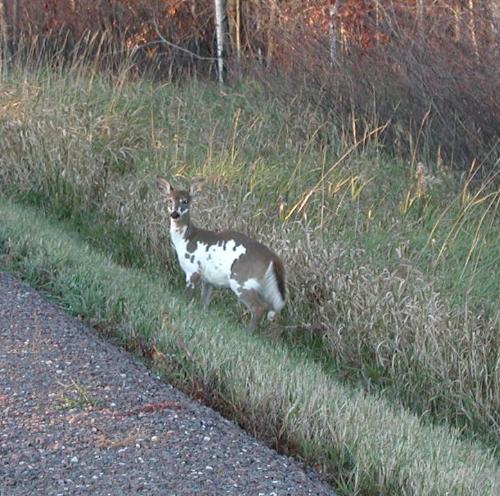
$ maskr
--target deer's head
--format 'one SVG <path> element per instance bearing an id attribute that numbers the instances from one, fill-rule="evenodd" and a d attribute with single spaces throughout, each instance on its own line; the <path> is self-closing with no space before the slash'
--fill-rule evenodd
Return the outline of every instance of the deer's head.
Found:
<path id="1" fill-rule="evenodd" d="M 199 181 L 193 183 L 189 191 L 176 189 L 172 186 L 170 182 L 161 177 L 157 177 L 157 186 L 160 191 L 167 199 L 169 206 L 170 217 L 177 223 L 189 224 L 189 212 L 192 199 L 197 195 L 201 188 L 201 182 Z"/>

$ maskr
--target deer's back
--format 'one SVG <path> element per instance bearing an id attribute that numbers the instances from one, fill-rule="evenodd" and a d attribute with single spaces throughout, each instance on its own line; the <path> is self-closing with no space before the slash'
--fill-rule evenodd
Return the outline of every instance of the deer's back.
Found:
<path id="1" fill-rule="evenodd" d="M 174 236 L 173 240 L 179 259 L 182 268 L 186 274 L 199 272 L 204 280 L 216 286 L 230 286 L 230 279 L 236 279 L 240 284 L 244 284 L 247 280 L 252 279 L 258 280 L 263 277 L 271 261 L 278 257 L 270 249 L 258 242 L 240 233 L 232 231 L 214 232 L 195 228 L 183 238 L 176 241 Z"/>

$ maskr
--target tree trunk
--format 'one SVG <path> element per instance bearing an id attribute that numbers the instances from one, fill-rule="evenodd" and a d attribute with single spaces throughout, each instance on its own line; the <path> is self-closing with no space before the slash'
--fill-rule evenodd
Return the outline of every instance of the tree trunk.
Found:
<path id="1" fill-rule="evenodd" d="M 417 26 L 417 30 L 420 38 L 423 38 L 425 34 L 425 0 L 416 0 L 416 8 Z"/>
<path id="2" fill-rule="evenodd" d="M 236 51 L 237 61 L 239 65 L 241 61 L 241 0 L 235 0 L 235 37 Z"/>
<path id="3" fill-rule="evenodd" d="M 4 0 L 0 0 L 0 76 L 4 69 L 6 60 L 8 56 L 8 41 L 7 28 L 6 9 Z"/>
<path id="4" fill-rule="evenodd" d="M 18 27 L 19 23 L 18 18 L 18 0 L 12 0 L 12 11 L 11 34 L 11 40 L 15 48 L 16 46 L 17 48 L 18 34 Z"/>
<path id="5" fill-rule="evenodd" d="M 328 16 L 329 22 L 330 50 L 330 55 L 331 63 L 334 63 L 338 59 L 340 50 L 342 52 L 344 48 L 344 25 L 342 19 L 342 12 L 343 0 L 330 0 Z"/>
<path id="6" fill-rule="evenodd" d="M 477 36 L 476 13 L 476 0 L 468 0 L 469 20 L 469 28 L 472 46 L 474 51 L 475 59 L 476 57 L 476 62 L 480 63 L 480 56 Z"/>
<path id="7" fill-rule="evenodd" d="M 335 0 L 330 0 L 328 16 L 329 24 L 330 51 L 330 59 L 333 64 L 337 58 L 337 45 L 336 22 L 337 8 L 338 8 L 337 4 Z"/>
<path id="8" fill-rule="evenodd" d="M 462 28 L 461 30 L 462 22 L 462 9 L 460 1 L 455 0 L 453 3 L 452 10 L 453 8 L 454 26 L 453 33 L 454 39 L 457 43 L 461 41 L 462 33 Z"/>
<path id="9" fill-rule="evenodd" d="M 271 0 L 270 11 L 267 33 L 267 62 L 266 60 L 267 67 L 270 67 L 273 56 L 274 48 L 274 36 L 273 32 L 276 15 L 277 7 L 276 0 Z"/>
<path id="10" fill-rule="evenodd" d="M 241 4 L 241 0 L 227 0 L 226 8 L 227 18 L 227 37 L 228 49 L 232 52 L 236 53 L 236 59 L 239 65 L 241 61 L 241 33 L 242 29 Z"/>
<path id="11" fill-rule="evenodd" d="M 226 4 L 225 0 L 214 0 L 215 4 L 215 17 L 216 39 L 217 64 L 218 72 L 218 81 L 220 85 L 224 85 L 224 52 L 226 35 L 225 31 L 226 23 Z"/>
<path id="12" fill-rule="evenodd" d="M 481 5 L 481 49 L 483 56 L 487 54 L 495 59 L 499 44 L 500 10 L 500 5 L 497 0 L 495 3 L 490 0 L 481 0 L 480 7 Z"/>
<path id="13" fill-rule="evenodd" d="M 230 8 L 231 13 L 230 18 L 232 22 L 231 33 L 231 38 L 233 41 L 233 46 L 236 52 L 236 59 L 239 65 L 241 61 L 241 0 L 232 0 L 231 9 Z"/>

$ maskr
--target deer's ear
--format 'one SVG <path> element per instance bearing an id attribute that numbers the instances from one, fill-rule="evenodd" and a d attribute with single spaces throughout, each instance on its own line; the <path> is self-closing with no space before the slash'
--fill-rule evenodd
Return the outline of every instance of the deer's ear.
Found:
<path id="1" fill-rule="evenodd" d="M 191 198 L 192 197 L 196 197 L 203 189 L 205 182 L 206 181 L 202 178 L 195 178 L 191 184 L 190 191 Z"/>
<path id="2" fill-rule="evenodd" d="M 170 195 L 172 193 L 173 189 L 173 188 L 169 182 L 165 179 L 159 176 L 158 176 L 156 180 L 156 183 L 158 188 L 160 192 L 166 195 Z"/>

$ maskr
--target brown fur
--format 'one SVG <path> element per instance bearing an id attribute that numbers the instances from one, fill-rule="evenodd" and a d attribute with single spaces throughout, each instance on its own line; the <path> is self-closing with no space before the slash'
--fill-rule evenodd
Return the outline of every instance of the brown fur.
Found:
<path id="1" fill-rule="evenodd" d="M 275 256 L 273 260 L 273 266 L 274 272 L 280 293 L 283 300 L 286 300 L 286 292 L 285 271 L 284 266 L 280 258 Z"/>

